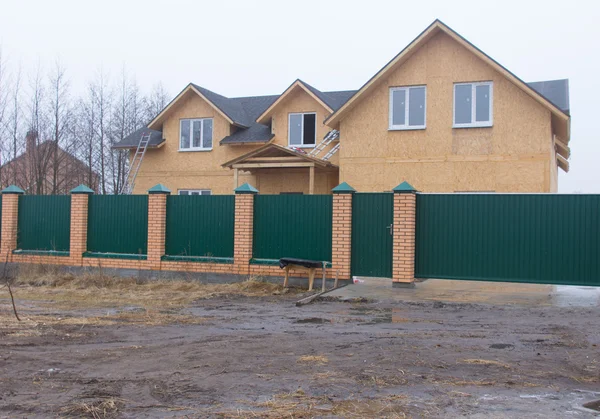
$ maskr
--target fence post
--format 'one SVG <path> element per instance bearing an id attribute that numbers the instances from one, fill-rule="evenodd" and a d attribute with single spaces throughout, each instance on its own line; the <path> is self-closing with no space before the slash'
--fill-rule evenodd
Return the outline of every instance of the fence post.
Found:
<path id="1" fill-rule="evenodd" d="M 19 196 L 25 193 L 23 190 L 14 185 L 12 185 L 2 190 L 2 210 L 1 225 L 0 250 L 3 260 L 10 260 L 10 256 L 17 247 L 18 217 Z"/>
<path id="2" fill-rule="evenodd" d="M 393 228 L 393 287 L 414 287 L 415 249 L 416 213 L 416 191 L 408 182 L 404 182 L 393 189 L 394 195 Z"/>
<path id="3" fill-rule="evenodd" d="M 353 194 L 357 191 L 345 182 L 332 189 L 333 194 L 332 241 L 332 270 L 339 273 L 338 279 L 351 279 L 351 258 L 352 224 L 352 204 Z"/>
<path id="4" fill-rule="evenodd" d="M 95 192 L 86 186 L 82 184 L 70 191 L 71 195 L 70 235 L 70 243 L 69 256 L 71 265 L 83 265 L 83 253 L 87 251 L 87 235 L 88 213 L 88 206 L 89 196 Z"/>
<path id="5" fill-rule="evenodd" d="M 148 232 L 147 259 L 151 269 L 160 269 L 161 259 L 165 252 L 166 230 L 166 213 L 167 197 L 172 192 L 162 184 L 158 184 L 148 190 L 149 197 L 148 208 Z"/>
<path id="6" fill-rule="evenodd" d="M 253 255 L 253 235 L 254 213 L 254 198 L 258 191 L 257 189 L 245 182 L 244 184 L 234 189 L 235 195 L 234 247 L 234 264 L 236 271 L 240 274 L 249 274 L 249 262 Z"/>

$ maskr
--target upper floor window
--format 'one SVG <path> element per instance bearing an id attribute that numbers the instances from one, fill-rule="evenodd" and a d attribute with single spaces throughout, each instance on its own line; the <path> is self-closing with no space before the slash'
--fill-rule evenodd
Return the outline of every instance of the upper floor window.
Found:
<path id="1" fill-rule="evenodd" d="M 466 127 L 489 127 L 493 125 L 493 82 L 478 82 L 476 83 L 458 83 L 454 85 L 454 98 L 453 127 L 457 128 Z"/>
<path id="2" fill-rule="evenodd" d="M 389 130 L 423 129 L 426 129 L 426 86 L 412 86 L 410 87 L 396 87 L 390 88 L 389 119 Z"/>
<path id="3" fill-rule="evenodd" d="M 211 195 L 211 190 L 190 189 L 184 190 L 180 189 L 179 191 L 178 189 L 178 195 Z"/>
<path id="4" fill-rule="evenodd" d="M 316 113 L 289 113 L 289 123 L 288 138 L 290 146 L 305 147 L 314 147 L 316 140 Z"/>
<path id="5" fill-rule="evenodd" d="M 213 122 L 212 118 L 205 118 L 203 119 L 184 119 L 180 120 L 180 150 L 190 151 L 195 150 L 212 150 Z"/>

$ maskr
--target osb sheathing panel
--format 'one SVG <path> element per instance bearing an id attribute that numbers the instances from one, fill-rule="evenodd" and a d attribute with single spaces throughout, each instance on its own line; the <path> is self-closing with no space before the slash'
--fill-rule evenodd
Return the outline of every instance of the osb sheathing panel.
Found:
<path id="1" fill-rule="evenodd" d="M 340 182 L 347 182 L 360 191 L 388 190 L 405 180 L 421 191 L 503 191 L 507 190 L 539 192 L 550 190 L 549 171 L 551 156 L 548 145 L 551 134 L 551 113 L 500 74 L 443 33 L 435 36 L 356 105 L 341 122 Z M 494 81 L 493 92 L 493 128 L 453 129 L 453 86 L 455 82 L 486 81 Z M 389 87 L 411 85 L 427 85 L 427 118 L 425 130 L 389 131 Z"/>
<path id="2" fill-rule="evenodd" d="M 164 146 L 157 149 L 149 149 L 146 154 L 136 180 L 134 194 L 144 194 L 150 188 L 158 183 L 162 183 L 174 193 L 181 189 L 210 189 L 213 194 L 231 194 L 234 188 L 233 171 L 227 168 L 222 168 L 221 164 L 262 146 L 264 144 L 244 145 L 219 145 L 219 141 L 230 133 L 230 125 L 216 110 L 193 92 L 189 92 L 174 108 L 163 125 Z M 317 112 L 317 144 L 330 129 L 322 124 L 327 111 L 311 97 L 300 89 L 296 89 L 275 111 L 275 137 L 272 141 L 283 146 L 288 146 L 288 114 L 294 112 Z M 291 192 L 300 191 L 308 193 L 308 168 L 302 169 L 302 174 L 294 173 L 288 169 L 277 170 L 275 175 L 265 175 L 258 179 L 258 171 L 252 174 L 240 172 L 238 180 L 239 185 L 247 182 L 257 187 L 262 194 L 264 188 L 267 193 Z M 180 120 L 186 118 L 213 118 L 213 150 L 207 151 L 179 152 L 179 142 Z M 328 193 L 338 183 L 331 185 L 331 174 L 326 175 L 316 170 L 315 181 L 315 193 Z M 330 160 L 335 164 L 337 155 Z M 337 172 L 334 179 L 337 182 Z"/>

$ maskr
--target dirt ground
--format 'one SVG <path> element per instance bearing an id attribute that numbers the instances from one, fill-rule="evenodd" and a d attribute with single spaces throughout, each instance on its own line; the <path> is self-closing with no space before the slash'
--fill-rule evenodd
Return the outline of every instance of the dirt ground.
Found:
<path id="1" fill-rule="evenodd" d="M 484 418 L 507 417 L 595 417 L 582 404 L 600 399 L 600 309 L 503 306 L 431 302 L 344 302 L 323 300 L 297 308 L 294 303 L 307 294 L 297 291 L 284 292 L 278 285 L 256 283 L 228 286 L 203 286 L 185 283 L 154 285 L 115 281 L 84 286 L 76 280 L 13 286 L 21 321 L 15 321 L 6 288 L 0 288 L 0 417 L 34 417 L 345 418 L 462 417 Z"/>

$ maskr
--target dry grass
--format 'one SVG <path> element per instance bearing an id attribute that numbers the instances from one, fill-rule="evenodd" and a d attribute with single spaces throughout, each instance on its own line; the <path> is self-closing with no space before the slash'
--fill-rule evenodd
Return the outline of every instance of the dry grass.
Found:
<path id="1" fill-rule="evenodd" d="M 120 408 L 124 406 L 123 400 L 116 398 L 108 398 L 103 400 L 98 400 L 87 402 L 81 402 L 72 404 L 61 409 L 61 414 L 71 417 L 87 417 L 96 419 L 116 417 Z"/>
<path id="2" fill-rule="evenodd" d="M 479 365 L 492 366 L 496 366 L 508 369 L 509 369 L 513 368 L 511 366 L 505 363 L 498 361 L 493 360 L 477 359 L 466 359 L 461 362 L 467 364 Z"/>
<path id="3" fill-rule="evenodd" d="M 327 357 L 320 355 L 306 355 L 299 357 L 297 361 L 298 363 L 317 364 L 323 365 L 328 363 L 329 361 Z"/>
<path id="4" fill-rule="evenodd" d="M 64 273 L 35 266 L 21 269 L 15 281 L 15 296 L 21 300 L 50 301 L 58 308 L 66 309 L 89 308 L 103 308 L 127 306 L 138 306 L 146 309 L 177 308 L 186 306 L 196 300 L 227 296 L 242 296 L 257 297 L 283 293 L 282 285 L 265 282 L 256 277 L 241 282 L 229 284 L 205 284 L 195 280 L 152 280 L 142 281 L 137 278 L 127 278 L 104 275 L 100 273 L 86 273 L 79 275 Z"/>
<path id="5" fill-rule="evenodd" d="M 358 418 L 381 418 L 398 419 L 407 417 L 406 410 L 407 397 L 402 395 L 383 396 L 385 397 L 335 401 L 323 396 L 319 397 L 308 396 L 302 389 L 298 389 L 296 392 L 277 394 L 265 402 L 258 402 L 241 401 L 240 403 L 253 407 L 233 410 L 219 411 L 213 412 L 221 417 L 232 418 L 261 418 L 265 419 L 296 418 L 327 417 L 333 416 L 353 419 Z"/>

